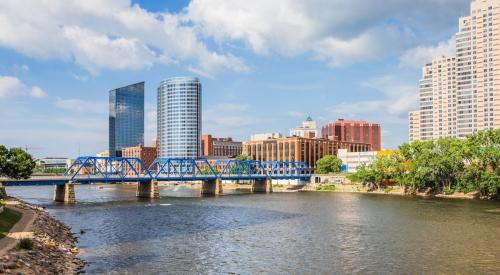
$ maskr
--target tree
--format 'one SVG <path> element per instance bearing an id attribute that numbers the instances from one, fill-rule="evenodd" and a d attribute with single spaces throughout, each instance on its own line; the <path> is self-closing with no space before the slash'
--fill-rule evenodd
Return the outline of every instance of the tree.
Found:
<path id="1" fill-rule="evenodd" d="M 316 166 L 317 166 L 316 171 L 319 174 L 330 174 L 339 173 L 341 170 L 342 161 L 335 156 L 325 156 L 317 161 Z"/>
<path id="2" fill-rule="evenodd" d="M 18 179 L 24 178 L 25 179 L 30 177 L 35 167 L 35 163 L 32 158 L 30 154 L 19 148 L 12 148 L 9 150 L 4 146 L 0 144 L 0 176 Z"/>

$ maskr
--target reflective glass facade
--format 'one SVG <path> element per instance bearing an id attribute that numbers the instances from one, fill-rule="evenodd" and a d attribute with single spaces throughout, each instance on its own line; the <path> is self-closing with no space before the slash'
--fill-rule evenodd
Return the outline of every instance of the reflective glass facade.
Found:
<path id="1" fill-rule="evenodd" d="M 144 82 L 137 83 L 109 91 L 109 152 L 110 156 L 120 156 L 121 148 L 137 146 L 144 143 Z"/>
<path id="2" fill-rule="evenodd" d="M 199 158 L 201 151 L 201 96 L 202 87 L 198 78 L 190 77 L 176 77 L 162 81 L 158 89 L 157 102 L 158 157 L 169 158 Z"/>

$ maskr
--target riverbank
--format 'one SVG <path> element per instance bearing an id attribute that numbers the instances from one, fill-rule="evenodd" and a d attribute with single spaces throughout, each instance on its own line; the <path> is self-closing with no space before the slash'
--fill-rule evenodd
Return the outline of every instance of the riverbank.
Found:
<path id="1" fill-rule="evenodd" d="M 330 192 L 353 193 L 359 193 L 374 194 L 385 195 L 408 196 L 415 196 L 427 198 L 432 198 L 463 199 L 480 199 L 478 192 L 468 193 L 454 192 L 451 194 L 446 194 L 442 193 L 436 194 L 430 192 L 426 192 L 406 193 L 402 187 L 396 186 L 390 187 L 383 189 L 370 190 L 367 188 L 360 185 L 352 184 L 344 184 L 340 185 L 330 185 L 335 187 L 328 190 L 324 190 L 324 188 L 317 188 L 321 185 L 311 185 L 305 186 L 298 191 L 305 192 Z"/>
<path id="2" fill-rule="evenodd" d="M 82 272 L 84 267 L 84 262 L 77 257 L 78 251 L 76 247 L 77 238 L 71 233 L 70 228 L 64 224 L 50 216 L 44 209 L 31 205 L 16 199 L 11 198 L 7 202 L 8 208 L 23 214 L 21 220 L 14 226 L 6 237 L 0 240 L 1 244 L 0 255 L 0 273 L 15 274 L 77 274 Z M 20 239 L 30 239 L 32 244 L 32 249 L 20 249 L 16 247 Z"/>

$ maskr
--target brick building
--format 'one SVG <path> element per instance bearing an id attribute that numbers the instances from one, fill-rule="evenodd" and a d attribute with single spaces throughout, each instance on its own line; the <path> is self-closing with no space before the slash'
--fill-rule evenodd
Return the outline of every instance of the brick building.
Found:
<path id="1" fill-rule="evenodd" d="M 205 157 L 233 157 L 242 154 L 242 142 L 237 142 L 230 138 L 215 138 L 210 135 L 202 135 L 202 155 Z"/>
<path id="2" fill-rule="evenodd" d="M 127 147 L 122 149 L 122 156 L 125 157 L 132 157 L 139 158 L 144 164 L 148 169 L 149 167 L 156 158 L 157 156 L 157 147 L 146 147 L 142 145 L 138 145 L 140 146 L 131 147 Z M 138 165 L 135 167 L 139 173 L 143 173 L 144 172 L 143 168 Z"/>
<path id="3" fill-rule="evenodd" d="M 309 164 L 311 168 L 316 169 L 316 161 L 327 155 L 336 155 L 339 149 L 346 149 L 351 152 L 360 152 L 369 151 L 371 146 L 368 144 L 348 142 L 341 142 L 334 138 L 332 139 L 315 138 L 311 137 L 286 137 L 273 139 L 257 140 L 248 141 L 243 144 L 243 154 L 248 156 L 252 159 L 262 161 L 284 161 L 305 162 Z"/>
<path id="4" fill-rule="evenodd" d="M 379 124 L 368 123 L 367 121 L 357 120 L 349 120 L 339 119 L 335 122 L 322 126 L 321 131 L 321 137 L 326 139 L 330 138 L 335 137 L 341 142 L 362 143 L 371 145 L 370 151 L 381 151 L 381 128 Z"/>

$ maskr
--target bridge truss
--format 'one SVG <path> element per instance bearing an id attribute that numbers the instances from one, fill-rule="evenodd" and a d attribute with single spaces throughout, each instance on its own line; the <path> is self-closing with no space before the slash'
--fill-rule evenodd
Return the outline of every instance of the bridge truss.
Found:
<path id="1" fill-rule="evenodd" d="M 264 162 L 252 160 L 219 160 L 211 162 L 206 159 L 160 158 L 157 159 L 147 168 L 139 158 L 109 157 L 78 157 L 67 170 L 64 175 L 74 182 L 90 183 L 91 182 L 126 182 L 155 180 L 162 181 L 200 181 L 220 179 L 223 180 L 260 180 L 269 178 L 272 179 L 294 179 L 305 180 L 311 177 L 311 168 L 304 162 L 293 162 L 271 161 Z"/>

